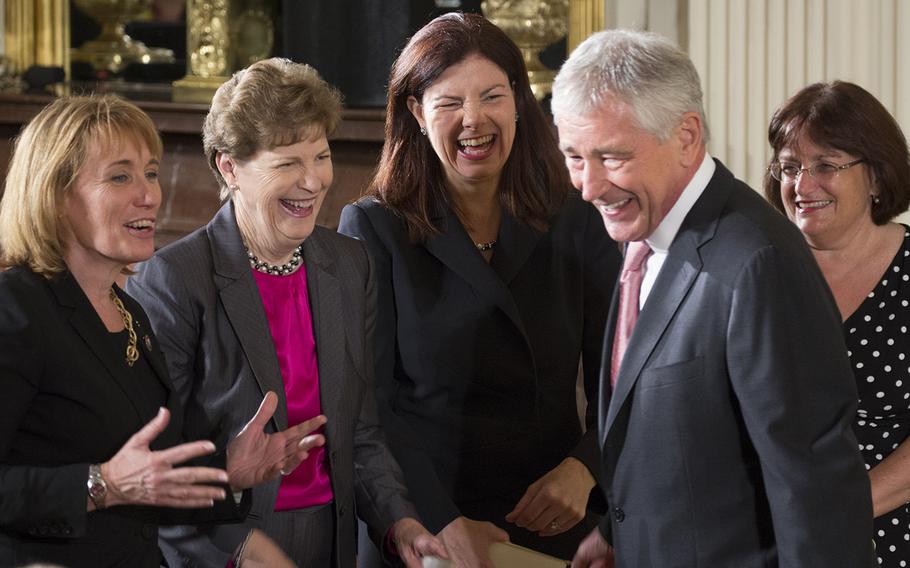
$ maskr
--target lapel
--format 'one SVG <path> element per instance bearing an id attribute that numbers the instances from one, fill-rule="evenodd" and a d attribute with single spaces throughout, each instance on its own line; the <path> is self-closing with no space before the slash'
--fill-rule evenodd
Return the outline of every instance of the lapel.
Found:
<path id="1" fill-rule="evenodd" d="M 530 257 L 536 246 L 542 234 L 525 223 L 516 220 L 504 209 L 502 215 L 497 248 L 508 252 L 504 254 L 495 254 L 495 249 L 490 265 L 507 286 L 514 278 Z"/>
<path id="2" fill-rule="evenodd" d="M 139 422 L 144 422 L 135 398 L 137 394 L 130 384 L 131 378 L 124 370 L 117 359 L 113 358 L 110 353 L 104 346 L 106 328 L 83 291 L 69 272 L 65 272 L 47 281 L 59 304 L 69 312 L 68 320 L 78 335 L 107 371 L 113 381 L 122 391 L 128 400 Z M 170 390 L 169 381 L 165 380 L 166 374 L 162 375 L 162 369 L 153 367 L 164 385 Z M 134 329 L 139 320 L 134 316 Z M 141 335 L 137 329 L 137 335 Z M 122 293 L 117 294 L 122 297 Z"/>
<path id="3" fill-rule="evenodd" d="M 640 313 L 620 368 L 615 390 L 611 395 L 604 428 L 601 433 L 601 445 L 605 444 L 615 422 L 638 379 L 645 364 L 659 341 L 665 334 L 674 315 L 678 310 L 702 269 L 703 264 L 699 249 L 713 238 L 723 209 L 729 196 L 733 175 L 716 160 L 716 171 L 711 180 L 684 220 L 675 238 L 643 309 Z M 616 303 L 611 307 L 610 326 L 614 326 Z M 604 375 L 609 381 L 609 370 Z M 609 367 L 609 358 L 604 364 Z"/>
<path id="4" fill-rule="evenodd" d="M 530 346 L 520 314 L 508 285 L 529 258 L 541 236 L 539 232 L 514 219 L 504 209 L 502 216 L 498 242 L 490 265 L 479 254 L 457 216 L 447 205 L 441 204 L 435 221 L 442 227 L 442 232 L 429 238 L 424 245 L 429 252 L 465 281 L 471 285 L 479 296 L 485 298 L 503 311 L 521 333 L 526 343 Z"/>
<path id="5" fill-rule="evenodd" d="M 331 250 L 327 245 L 323 227 L 316 227 L 313 232 L 304 242 L 304 258 L 306 273 L 308 297 L 313 320 L 313 331 L 316 343 L 320 393 L 321 413 L 330 417 L 343 415 L 341 408 L 344 379 L 344 363 L 346 340 L 344 328 L 346 321 L 342 288 L 335 271 L 336 267 Z M 330 420 L 327 433 L 332 439 L 331 432 L 336 422 Z"/>
<path id="6" fill-rule="evenodd" d="M 168 390 L 169 402 L 173 387 L 170 377 L 160 350 L 156 350 L 151 325 L 145 318 L 144 313 L 132 308 L 134 306 L 141 309 L 136 302 L 117 286 L 115 286 L 115 292 L 124 304 L 131 312 L 133 316 L 134 327 L 137 337 L 138 348 L 141 350 L 157 378 Z"/>
<path id="7" fill-rule="evenodd" d="M 227 201 L 205 228 L 210 245 L 214 269 L 214 282 L 228 318 L 249 364 L 262 396 L 269 391 L 274 391 L 279 398 L 279 403 L 272 419 L 273 425 L 278 432 L 287 428 L 287 416 L 285 391 L 276 354 L 261 299 L 247 259 L 247 253 L 238 229 L 232 203 Z"/>

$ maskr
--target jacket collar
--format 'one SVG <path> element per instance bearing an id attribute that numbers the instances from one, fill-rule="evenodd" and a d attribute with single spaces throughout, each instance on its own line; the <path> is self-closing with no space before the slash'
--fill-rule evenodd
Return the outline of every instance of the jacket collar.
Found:
<path id="1" fill-rule="evenodd" d="M 524 326 L 509 287 L 512 281 L 530 257 L 543 234 L 511 216 L 507 211 L 502 210 L 499 234 L 491 262 L 487 263 L 478 251 L 456 214 L 447 204 L 439 203 L 436 207 L 434 219 L 441 228 L 441 233 L 429 237 L 424 245 L 429 252 L 475 289 L 477 293 L 500 308 L 524 335 Z"/>
<path id="2" fill-rule="evenodd" d="M 73 275 L 67 270 L 46 281 L 63 312 L 68 312 L 67 319 L 78 335 L 101 363 L 115 382 L 123 391 L 130 402 L 140 421 L 144 421 L 135 398 L 138 394 L 133 387 L 133 379 L 124 369 L 119 360 L 111 357 L 110 352 L 104 347 L 107 331 L 100 317 Z M 118 287 L 114 285 L 114 291 L 132 316 L 134 330 L 137 336 L 137 348 L 141 350 L 157 378 L 167 390 L 170 399 L 172 393 L 172 386 L 164 363 L 159 352 L 153 350 L 151 327 L 140 305 Z"/>
<path id="3" fill-rule="evenodd" d="M 699 249 L 713 239 L 723 210 L 730 196 L 734 176 L 717 160 L 716 170 L 711 180 L 684 220 L 674 240 L 650 294 L 656 301 L 646 302 L 639 316 L 625 353 L 614 390 L 610 393 L 610 367 L 608 356 L 602 368 L 602 397 L 610 396 L 608 400 L 601 399 L 601 408 L 608 408 L 601 436 L 602 445 L 608 441 L 614 424 L 648 359 L 704 266 Z M 611 346 L 615 328 L 616 312 L 618 308 L 618 295 L 614 293 L 614 298 L 609 319 L 610 325 L 607 336 Z M 605 349 L 605 357 L 612 352 Z"/>
<path id="4" fill-rule="evenodd" d="M 271 333 L 256 283 L 252 274 L 245 247 L 236 220 L 233 203 L 229 201 L 224 204 L 205 228 L 209 244 L 214 273 L 213 280 L 225 311 L 263 396 L 269 391 L 274 391 L 280 400 L 271 422 L 277 432 L 287 428 L 287 406 L 284 387 L 276 352 L 271 339 Z"/>

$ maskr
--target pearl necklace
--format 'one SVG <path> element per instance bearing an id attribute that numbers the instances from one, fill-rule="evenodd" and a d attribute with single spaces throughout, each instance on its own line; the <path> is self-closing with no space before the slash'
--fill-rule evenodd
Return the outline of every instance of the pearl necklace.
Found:
<path id="1" fill-rule="evenodd" d="M 301 244 L 293 251 L 291 260 L 287 263 L 282 265 L 273 265 L 261 260 L 251 251 L 247 248 L 247 254 L 251 267 L 260 272 L 273 275 L 289 275 L 296 271 L 302 262 L 303 244 Z"/>

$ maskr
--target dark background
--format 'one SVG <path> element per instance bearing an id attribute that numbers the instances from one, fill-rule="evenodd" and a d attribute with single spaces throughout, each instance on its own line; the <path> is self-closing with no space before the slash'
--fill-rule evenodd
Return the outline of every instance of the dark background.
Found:
<path id="1" fill-rule="evenodd" d="M 283 0 L 283 55 L 297 61 L 305 62 L 315 67 L 328 82 L 337 86 L 344 93 L 347 107 L 385 107 L 385 91 L 392 63 L 411 35 L 431 19 L 453 8 L 438 8 L 433 0 L 310 0 L 303 2 L 296 0 Z M 479 13 L 481 0 L 462 0 L 459 10 Z"/>
<path id="2" fill-rule="evenodd" d="M 273 55 L 282 56 L 314 66 L 326 80 L 343 91 L 347 108 L 383 108 L 386 102 L 385 92 L 391 65 L 411 35 L 426 23 L 440 14 L 455 10 L 480 13 L 481 0 L 460 0 L 458 7 L 440 7 L 435 0 L 271 0 L 263 6 L 275 17 L 275 43 Z M 178 20 L 130 22 L 125 29 L 129 35 L 151 47 L 168 47 L 174 51 L 177 61 L 171 65 L 132 65 L 122 72 L 122 78 L 131 81 L 168 83 L 184 76 L 186 68 L 186 26 L 184 13 Z M 100 26 L 71 3 L 72 46 L 77 47 L 98 34 Z M 564 38 L 541 53 L 541 60 L 551 68 L 557 68 L 565 58 L 566 44 Z M 72 75 L 77 79 L 95 79 L 91 69 L 74 62 Z M 450 6 L 457 2 L 438 2 Z"/>

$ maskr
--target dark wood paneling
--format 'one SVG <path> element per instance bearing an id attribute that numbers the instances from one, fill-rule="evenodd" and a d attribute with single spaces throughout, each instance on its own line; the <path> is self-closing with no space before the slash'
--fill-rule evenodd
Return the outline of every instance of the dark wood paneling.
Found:
<path id="1" fill-rule="evenodd" d="M 158 225 L 157 245 L 162 246 L 177 239 L 206 223 L 219 207 L 217 184 L 204 159 L 200 133 L 208 105 L 174 103 L 157 101 L 133 101 L 150 115 L 161 133 L 164 145 L 160 176 L 163 196 Z M 344 205 L 357 198 L 371 178 L 381 152 L 383 133 L 384 111 L 376 109 L 346 109 L 337 133 L 331 139 L 335 177 L 335 181 L 326 198 L 317 220 L 319 224 L 332 228 L 337 227 L 341 209 Z M 51 101 L 52 97 L 21 95 L 0 95 L 0 171 L 5 179 L 12 146 L 12 138 L 17 135 L 22 126 Z"/>

